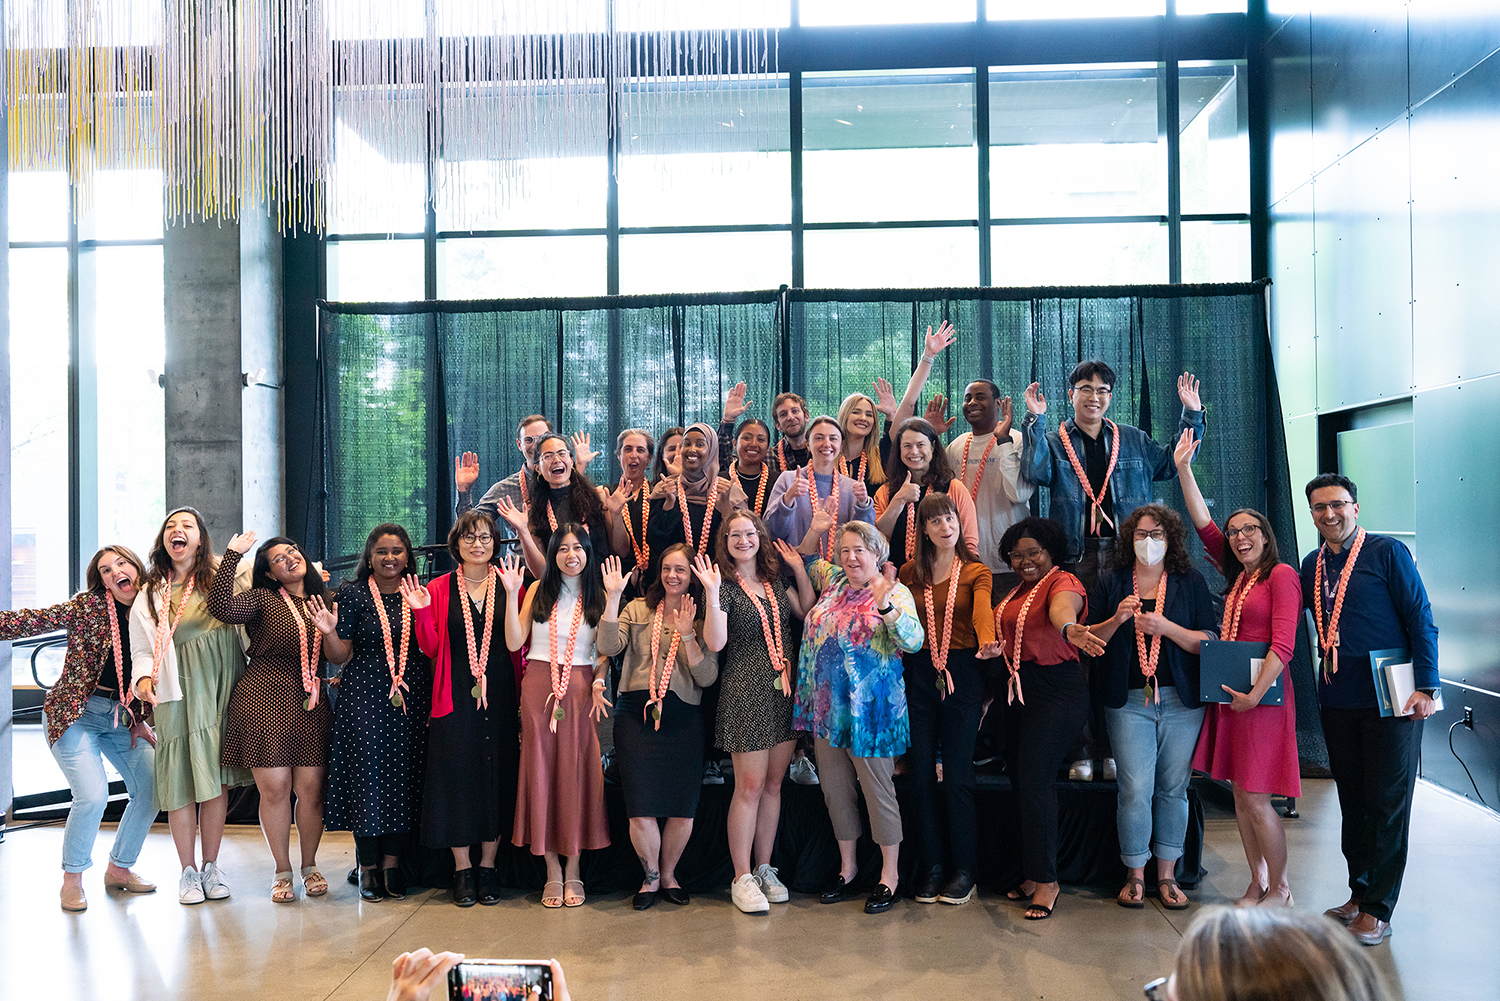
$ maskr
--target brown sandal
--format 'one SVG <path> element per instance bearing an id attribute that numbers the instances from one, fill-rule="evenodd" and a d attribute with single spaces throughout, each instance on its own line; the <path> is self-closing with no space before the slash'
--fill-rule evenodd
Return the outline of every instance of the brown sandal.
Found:
<path id="1" fill-rule="evenodd" d="M 1163 906 L 1171 910 L 1183 910 L 1189 907 L 1190 901 L 1176 880 L 1172 878 L 1159 878 L 1157 882 L 1157 895 Z M 1184 898 L 1180 903 L 1174 903 L 1169 900 L 1167 890 L 1174 890 Z"/>
<path id="2" fill-rule="evenodd" d="M 1119 906 L 1129 909 L 1143 909 L 1145 905 L 1145 893 L 1143 880 L 1138 878 L 1129 878 L 1116 898 Z M 1139 888 L 1140 896 L 1136 896 L 1133 888 Z"/>
<path id="3" fill-rule="evenodd" d="M 315 897 L 327 894 L 329 887 L 325 877 L 321 873 L 315 865 L 301 868 L 300 872 L 304 885 L 306 896 Z"/>

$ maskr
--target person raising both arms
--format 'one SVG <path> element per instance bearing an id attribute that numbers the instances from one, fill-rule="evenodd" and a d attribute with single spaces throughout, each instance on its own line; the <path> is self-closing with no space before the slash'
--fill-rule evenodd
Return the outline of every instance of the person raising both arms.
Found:
<path id="1" fill-rule="evenodd" d="M 1010 396 L 1002 397 L 995 383 L 982 379 L 966 386 L 961 413 L 971 428 L 947 446 L 948 465 L 967 489 L 974 506 L 978 543 L 975 554 L 994 574 L 993 590 L 1001 594 L 1017 582 L 998 545 L 1007 528 L 1029 515 L 1028 504 L 1033 492 L 1033 484 L 1021 475 L 1023 434 L 1013 426 L 1013 408 Z"/>
<path id="2" fill-rule="evenodd" d="M 530 483 L 526 479 L 535 466 L 533 448 L 537 440 L 552 430 L 551 422 L 541 414 L 534 414 L 522 418 L 517 427 L 516 447 L 523 457 L 522 468 L 492 485 L 475 504 L 471 494 L 479 476 L 479 458 L 477 453 L 466 452 L 455 459 L 455 485 L 458 496 L 454 514 L 459 515 L 472 508 L 480 510 L 492 519 L 497 518 L 499 499 L 506 498 L 519 509 L 529 506 Z"/>

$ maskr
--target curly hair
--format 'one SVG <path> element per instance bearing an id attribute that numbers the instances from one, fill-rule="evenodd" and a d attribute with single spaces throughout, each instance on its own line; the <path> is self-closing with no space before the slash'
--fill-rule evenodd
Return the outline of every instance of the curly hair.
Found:
<path id="1" fill-rule="evenodd" d="M 1114 544 L 1111 551 L 1111 567 L 1116 570 L 1128 570 L 1136 564 L 1134 534 L 1142 518 L 1150 516 L 1166 534 L 1167 551 L 1163 561 L 1166 572 L 1170 575 L 1183 575 L 1192 569 L 1192 562 L 1186 544 L 1186 529 L 1181 517 L 1173 510 L 1163 505 L 1153 503 L 1140 506 L 1119 526 Z"/>
<path id="2" fill-rule="evenodd" d="M 1009 564 L 1009 554 L 1021 538 L 1033 538 L 1048 554 L 1049 558 L 1054 565 L 1060 564 L 1061 558 L 1067 555 L 1067 541 L 1065 532 L 1057 522 L 1049 518 L 1032 517 L 1025 518 L 1011 526 L 1003 535 L 999 545 L 999 556 Z"/>
<path id="3" fill-rule="evenodd" d="M 284 586 L 272 573 L 270 551 L 273 547 L 283 545 L 293 548 L 301 555 L 305 565 L 303 584 L 305 597 L 327 598 L 328 590 L 317 566 L 301 551 L 301 547 L 290 537 L 277 536 L 265 541 L 257 548 L 253 563 L 251 587 L 276 591 Z"/>
<path id="4" fill-rule="evenodd" d="M 606 525 L 605 510 L 592 481 L 574 465 L 570 470 L 568 486 L 572 520 L 587 526 Z M 539 544 L 551 537 L 553 530 L 547 516 L 548 499 L 551 486 L 543 476 L 539 465 L 528 474 L 532 477 L 530 491 L 531 501 L 528 511 L 528 528 Z M 571 451 L 571 445 L 561 433 L 549 432 L 538 438 L 533 447 L 534 460 L 540 458 L 543 443 L 555 438 Z"/>

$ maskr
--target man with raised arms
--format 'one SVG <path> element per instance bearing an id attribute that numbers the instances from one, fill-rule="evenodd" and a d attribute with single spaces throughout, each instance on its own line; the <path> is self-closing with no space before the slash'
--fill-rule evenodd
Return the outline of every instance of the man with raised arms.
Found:
<path id="1" fill-rule="evenodd" d="M 472 501 L 472 490 L 479 477 L 479 459 L 477 453 L 466 452 L 455 459 L 455 484 L 457 491 L 456 514 L 461 514 L 472 508 L 482 511 L 498 523 L 498 503 L 503 496 L 519 507 L 526 507 L 529 503 L 524 474 L 534 469 L 532 447 L 539 438 L 552 430 L 551 422 L 539 413 L 524 417 L 518 424 L 516 446 L 523 458 L 522 468 L 494 484 L 485 492 L 477 504 Z"/>

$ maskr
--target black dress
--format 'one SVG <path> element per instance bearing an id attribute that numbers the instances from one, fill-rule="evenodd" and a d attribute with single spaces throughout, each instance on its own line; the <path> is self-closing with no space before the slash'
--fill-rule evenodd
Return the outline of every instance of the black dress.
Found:
<path id="1" fill-rule="evenodd" d="M 505 590 L 497 585 L 495 618 L 486 670 L 487 709 L 479 709 L 471 692 L 475 683 L 471 671 L 460 601 L 470 601 L 476 651 L 483 646 L 483 611 L 474 604 L 459 584 L 460 573 L 449 574 L 449 603 L 446 627 L 451 655 L 452 713 L 430 719 L 425 794 L 421 825 L 421 844 L 433 848 L 465 847 L 500 838 L 513 824 L 520 757 L 519 748 L 518 700 L 511 661 L 504 640 Z"/>
<path id="2" fill-rule="evenodd" d="M 348 582 L 337 591 L 339 638 L 353 643 L 353 656 L 340 672 L 333 721 L 325 815 L 326 829 L 336 831 L 348 830 L 360 838 L 414 831 L 420 817 L 431 694 L 430 662 L 416 643 L 414 624 L 407 624 L 408 646 L 403 695 L 405 712 L 390 703 L 391 680 L 380 622 L 367 582 Z M 403 597 L 398 593 L 380 595 L 392 633 L 393 654 L 401 656 Z"/>

